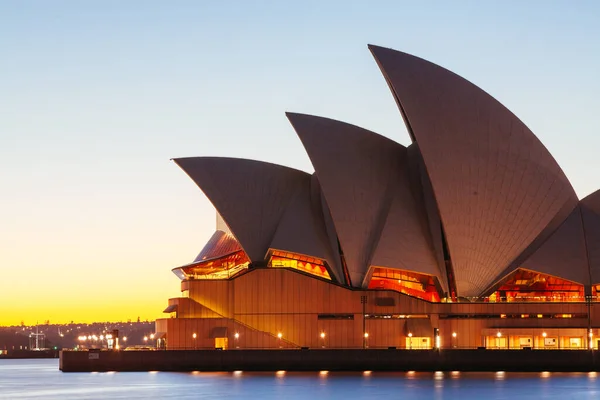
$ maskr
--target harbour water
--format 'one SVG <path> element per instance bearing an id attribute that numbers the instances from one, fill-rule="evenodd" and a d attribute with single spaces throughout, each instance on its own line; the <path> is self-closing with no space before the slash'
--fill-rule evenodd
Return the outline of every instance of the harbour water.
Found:
<path id="1" fill-rule="evenodd" d="M 0 360 L 0 399 L 147 399 L 151 398 L 162 399 L 223 399 L 344 399 L 404 398 L 409 399 L 483 399 L 488 400 L 511 399 L 600 399 L 600 373 L 507 373 L 503 372 L 487 373 L 461 373 L 457 372 L 417 373 L 412 372 L 402 373 L 335 373 L 331 372 L 295 373 L 281 371 L 276 373 L 251 373 L 240 371 L 229 373 L 205 373 L 201 372 L 183 373 L 159 372 L 103 373 L 63 373 L 58 370 L 58 359 L 29 359 L 25 360 Z"/>

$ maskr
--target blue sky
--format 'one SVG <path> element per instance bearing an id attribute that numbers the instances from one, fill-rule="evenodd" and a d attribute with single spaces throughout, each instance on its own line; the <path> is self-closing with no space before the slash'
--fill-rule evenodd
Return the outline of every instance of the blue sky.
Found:
<path id="1" fill-rule="evenodd" d="M 600 107 L 600 3 L 592 1 L 256 1 L 0 1 L 0 266 L 11 283 L 9 291 L 0 291 L 0 302 L 25 293 L 29 298 L 15 311 L 42 320 L 57 307 L 76 315 L 64 298 L 43 306 L 59 289 L 69 291 L 83 309 L 94 309 L 105 295 L 100 286 L 88 283 L 110 281 L 111 291 L 152 317 L 159 316 L 167 297 L 177 295 L 178 281 L 169 269 L 192 260 L 214 229 L 214 209 L 189 178 L 169 160 L 175 157 L 208 155 L 253 158 L 311 171 L 312 167 L 284 114 L 285 110 L 326 116 L 366 127 L 406 145 L 410 142 L 389 90 L 367 48 L 368 43 L 394 48 L 431 60 L 467 78 L 497 98 L 528 125 L 558 160 L 581 198 L 600 187 L 598 111 Z M 132 287 L 132 277 L 142 281 Z"/>

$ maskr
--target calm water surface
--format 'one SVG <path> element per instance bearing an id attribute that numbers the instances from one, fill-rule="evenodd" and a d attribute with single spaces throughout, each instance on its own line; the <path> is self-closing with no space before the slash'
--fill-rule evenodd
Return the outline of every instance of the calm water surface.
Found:
<path id="1" fill-rule="evenodd" d="M 376 398 L 395 399 L 482 399 L 486 400 L 507 399 L 600 399 L 600 374 L 592 373 L 368 373 L 251 373 L 245 372 L 223 373 L 168 373 L 164 372 L 126 373 L 60 373 L 57 359 L 39 360 L 0 360 L 0 399 L 107 399 L 167 398 L 236 399 L 372 399 Z"/>

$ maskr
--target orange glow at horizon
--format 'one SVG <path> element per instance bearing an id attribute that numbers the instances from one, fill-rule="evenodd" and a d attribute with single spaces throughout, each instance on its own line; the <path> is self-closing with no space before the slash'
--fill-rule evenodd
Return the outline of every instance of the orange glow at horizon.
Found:
<path id="1" fill-rule="evenodd" d="M 26 295 L 19 298 L 8 307 L 4 307 L 0 317 L 0 326 L 7 326 L 24 324 L 28 326 L 45 323 L 56 324 L 106 322 L 135 322 L 138 318 L 142 321 L 153 321 L 158 318 L 164 318 L 169 316 L 161 312 L 166 308 L 168 298 L 180 296 L 178 289 L 180 283 L 174 275 L 172 280 L 163 278 L 162 288 L 150 281 L 145 282 L 155 287 L 138 288 L 135 292 L 124 285 L 110 285 L 105 281 L 90 282 L 83 287 L 70 290 L 69 295 L 59 297 L 47 290 L 38 291 L 35 295 Z M 131 296 L 133 291 L 136 296 Z"/>
<path id="2" fill-rule="evenodd" d="M 180 281 L 171 270 L 192 261 L 214 231 L 214 225 L 206 222 L 214 220 L 214 210 L 197 190 L 182 176 L 181 187 L 190 189 L 188 196 L 178 193 L 168 194 L 174 199 L 160 200 L 165 203 L 163 214 L 149 218 L 150 211 L 139 205 L 140 201 L 124 198 L 105 203 L 104 207 L 111 208 L 112 216 L 105 212 L 101 217 L 94 217 L 92 210 L 82 210 L 67 202 L 60 207 L 72 206 L 70 210 L 33 209 L 30 215 L 19 216 L 12 230 L 0 230 L 0 242 L 8 244 L 0 252 L 0 265 L 2 269 L 0 276 L 0 326 L 44 324 L 46 320 L 52 324 L 105 322 L 150 321 L 169 316 L 161 312 L 167 307 L 169 298 L 181 296 Z M 176 200 L 184 204 L 180 208 L 166 206 Z"/>

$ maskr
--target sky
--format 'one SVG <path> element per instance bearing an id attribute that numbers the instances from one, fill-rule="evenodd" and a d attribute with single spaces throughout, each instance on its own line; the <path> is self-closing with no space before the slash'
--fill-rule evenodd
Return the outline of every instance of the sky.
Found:
<path id="1" fill-rule="evenodd" d="M 367 128 L 408 146 L 410 139 L 386 84 L 366 45 L 370 43 L 408 52 L 446 67 L 486 90 L 522 119 L 554 155 L 581 198 L 600 188 L 600 99 L 600 3 L 593 1 L 350 1 L 241 1 L 0 0 L 0 325 L 43 323 L 141 320 L 160 318 L 169 298 L 179 296 L 180 282 L 170 269 L 191 262 L 215 229 L 215 210 L 200 190 L 170 159 L 191 156 L 225 156 L 258 159 L 312 172 L 312 166 L 284 113 L 291 111 L 330 117 Z"/>

